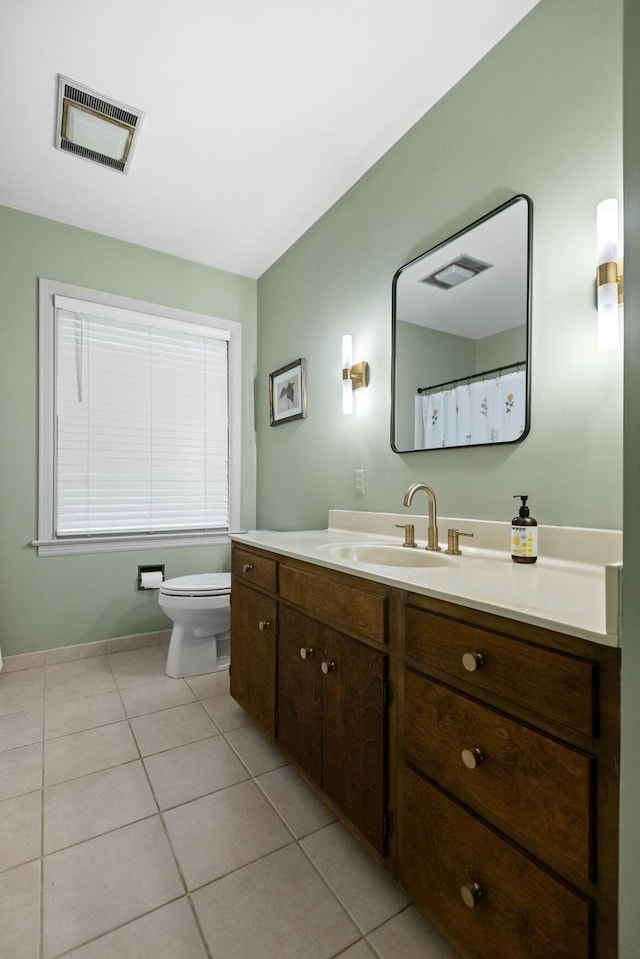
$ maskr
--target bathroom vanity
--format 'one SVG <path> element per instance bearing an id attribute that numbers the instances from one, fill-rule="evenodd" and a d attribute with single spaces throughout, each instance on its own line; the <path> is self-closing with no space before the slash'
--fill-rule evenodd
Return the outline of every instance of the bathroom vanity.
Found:
<path id="1" fill-rule="evenodd" d="M 384 863 L 464 957 L 477 959 L 609 959 L 616 954 L 619 709 L 619 651 L 614 634 L 606 633 L 605 574 L 590 565 L 543 559 L 533 575 L 478 547 L 454 558 L 403 551 L 391 534 L 394 514 L 384 514 L 389 535 L 336 527 L 302 533 L 259 533 L 233 537 L 231 694 L 261 724 L 372 853 Z M 589 623 L 561 622 L 550 581 L 561 583 L 570 618 L 577 619 L 581 585 Z M 491 541 L 490 523 L 475 538 Z M 611 541 L 603 549 L 610 561 L 616 558 Z M 596 581 L 603 596 L 594 598 Z M 508 595 L 510 583 L 520 596 Z"/>

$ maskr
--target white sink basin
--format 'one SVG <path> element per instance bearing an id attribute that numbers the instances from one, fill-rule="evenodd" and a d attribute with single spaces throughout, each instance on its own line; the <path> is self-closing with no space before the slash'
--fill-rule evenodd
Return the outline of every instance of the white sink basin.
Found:
<path id="1" fill-rule="evenodd" d="M 338 544 L 327 547 L 327 552 L 338 558 L 361 564 L 383 566 L 415 567 L 436 567 L 456 565 L 456 557 L 447 555 L 442 552 L 428 551 L 423 548 L 408 548 L 385 544 L 358 543 L 356 544 Z"/>

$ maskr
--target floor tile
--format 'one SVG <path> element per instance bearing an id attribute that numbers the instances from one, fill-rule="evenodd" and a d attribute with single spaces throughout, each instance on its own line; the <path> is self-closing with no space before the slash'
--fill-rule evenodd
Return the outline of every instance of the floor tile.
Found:
<path id="1" fill-rule="evenodd" d="M 44 959 L 48 959 L 94 938 L 182 895 L 184 891 L 160 818 L 156 816 L 45 857 L 43 872 L 43 911 Z"/>
<path id="2" fill-rule="evenodd" d="M 117 689 L 108 664 L 106 656 L 98 656 L 45 666 L 45 706 L 80 699 Z"/>
<path id="3" fill-rule="evenodd" d="M 291 835 L 257 787 L 251 782 L 244 782 L 165 812 L 164 818 L 172 845 L 189 889 L 194 889 L 253 861 L 293 841 Z"/>
<path id="4" fill-rule="evenodd" d="M 40 861 L 34 861 L 7 871 L 0 874 L 0 955 L 7 959 L 38 959 L 39 951 L 40 919 Z"/>
<path id="5" fill-rule="evenodd" d="M 0 674 L 0 716 L 41 707 L 43 703 L 44 677 L 44 667 Z"/>
<path id="6" fill-rule="evenodd" d="M 142 755 L 145 756 L 219 734 L 218 729 L 200 704 L 196 702 L 151 713 L 131 719 L 131 726 Z"/>
<path id="7" fill-rule="evenodd" d="M 406 907 L 410 901 L 406 894 L 383 867 L 372 858 L 340 822 L 336 822 L 302 840 L 302 846 L 360 928 L 366 933 L 384 922 Z"/>
<path id="8" fill-rule="evenodd" d="M 161 810 L 169 808 L 234 784 L 249 778 L 247 771 L 223 737 L 217 736 L 147 757 L 143 760 Z"/>
<path id="9" fill-rule="evenodd" d="M 46 788 L 44 798 L 44 852 L 48 853 L 85 840 L 157 813 L 157 807 L 141 762 L 137 761 L 117 766 Z"/>
<path id="10" fill-rule="evenodd" d="M 0 719 L 0 751 L 27 745 L 41 741 L 43 736 L 43 708 L 39 707 L 21 712 L 9 714 Z"/>
<path id="11" fill-rule="evenodd" d="M 202 700 L 229 693 L 229 674 L 228 670 L 222 670 L 217 672 L 184 678 L 198 699 Z"/>
<path id="12" fill-rule="evenodd" d="M 195 702 L 196 698 L 186 683 L 181 679 L 166 678 L 137 686 L 121 689 L 121 696 L 128 716 L 133 717 L 191 702 Z"/>
<path id="13" fill-rule="evenodd" d="M 95 727 L 125 720 L 126 716 L 119 693 L 116 690 L 88 697 L 46 706 L 45 711 L 44 734 L 46 740 Z"/>
<path id="14" fill-rule="evenodd" d="M 147 683 L 155 682 L 166 677 L 166 664 L 167 656 L 165 648 L 156 645 L 137 649 L 109 654 L 109 662 L 118 687 L 122 689 Z"/>
<path id="15" fill-rule="evenodd" d="M 41 853 L 41 791 L 37 791 L 0 802 L 0 870 L 4 870 L 40 857 Z M 0 943 L 0 953 L 2 948 Z"/>
<path id="16" fill-rule="evenodd" d="M 294 843 L 193 893 L 192 898 L 204 933 L 213 955 L 232 959 L 328 959 L 358 939 L 360 934 L 304 855 Z"/>
<path id="17" fill-rule="evenodd" d="M 252 724 L 253 720 L 233 699 L 229 694 L 225 694 L 203 700 L 203 705 L 218 727 L 224 732 Z"/>
<path id="18" fill-rule="evenodd" d="M 227 740 L 245 764 L 253 776 L 257 776 L 273 769 L 287 764 L 287 760 L 272 740 L 254 725 L 237 728 L 225 734 Z"/>
<path id="19" fill-rule="evenodd" d="M 124 926 L 66 955 L 65 959 L 148 959 L 209 959 L 190 907 L 186 899 L 180 899 Z"/>
<path id="20" fill-rule="evenodd" d="M 41 742 L 0 753 L 0 801 L 42 788 L 42 756 L 43 746 Z"/>
<path id="21" fill-rule="evenodd" d="M 79 777 L 95 771 L 138 759 L 139 755 L 134 739 L 127 722 L 122 722 L 74 733 L 60 738 L 46 741 L 44 745 L 44 784 L 48 785 Z"/>
<path id="22" fill-rule="evenodd" d="M 268 797 L 293 833 L 298 839 L 335 821 L 335 815 L 306 783 L 297 771 L 290 766 L 284 766 L 259 777 L 256 781 Z"/>
<path id="23" fill-rule="evenodd" d="M 382 959 L 414 959 L 417 955 L 424 959 L 460 959 L 460 955 L 444 938 L 419 912 L 415 906 L 411 906 L 370 934 L 368 938 Z"/>

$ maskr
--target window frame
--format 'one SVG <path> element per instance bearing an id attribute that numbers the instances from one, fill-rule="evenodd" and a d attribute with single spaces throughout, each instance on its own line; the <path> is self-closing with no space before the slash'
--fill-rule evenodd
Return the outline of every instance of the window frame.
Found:
<path id="1" fill-rule="evenodd" d="M 242 325 L 238 322 L 96 290 L 39 277 L 39 394 L 38 533 L 38 538 L 31 543 L 37 548 L 39 556 L 54 556 L 219 544 L 227 543 L 231 532 L 240 529 L 241 468 L 241 355 Z M 74 537 L 57 537 L 55 531 L 56 431 L 55 307 L 54 300 L 55 295 L 85 300 L 100 306 L 117 308 L 226 331 L 229 337 L 228 393 L 229 399 L 229 529 L 217 531 L 195 531 L 97 535 Z"/>

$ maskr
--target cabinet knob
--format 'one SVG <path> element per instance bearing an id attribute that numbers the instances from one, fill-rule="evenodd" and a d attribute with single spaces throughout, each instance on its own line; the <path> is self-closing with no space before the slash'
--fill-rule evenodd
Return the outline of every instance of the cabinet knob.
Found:
<path id="1" fill-rule="evenodd" d="M 246 574 L 252 571 L 253 571 L 253 565 L 251 564 L 243 564 L 242 567 L 242 572 Z"/>
<path id="2" fill-rule="evenodd" d="M 305 660 L 312 657 L 314 654 L 314 648 L 300 648 L 300 655 L 301 659 Z"/>
<path id="3" fill-rule="evenodd" d="M 478 883 L 475 882 L 467 885 L 463 885 L 460 889 L 460 895 L 465 905 L 469 908 L 473 909 L 479 904 L 483 894 L 481 888 Z"/>
<path id="4" fill-rule="evenodd" d="M 470 672 L 476 671 L 483 666 L 484 662 L 482 654 L 478 653 L 470 653 L 468 652 L 463 654 L 462 659 L 462 664 L 465 669 Z"/>
<path id="5" fill-rule="evenodd" d="M 263 631 L 271 629 L 271 625 L 270 621 L 266 620 L 267 621 L 259 621 L 258 625 L 260 630 Z"/>
<path id="6" fill-rule="evenodd" d="M 468 769 L 474 769 L 478 767 L 484 758 L 481 750 L 477 748 L 467 749 L 462 750 L 461 757 L 464 764 Z"/>
<path id="7" fill-rule="evenodd" d="M 321 662 L 321 669 L 324 675 L 327 675 L 331 672 L 336 670 L 336 663 L 333 661 L 325 661 L 327 660 Z"/>

